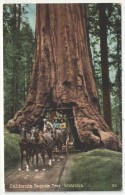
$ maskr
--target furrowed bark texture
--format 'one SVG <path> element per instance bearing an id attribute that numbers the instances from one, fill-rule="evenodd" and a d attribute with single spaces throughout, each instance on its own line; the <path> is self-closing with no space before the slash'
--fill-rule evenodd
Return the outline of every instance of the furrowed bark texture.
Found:
<path id="1" fill-rule="evenodd" d="M 19 126 L 23 122 L 34 124 L 43 112 L 47 104 L 50 106 L 56 105 L 58 107 L 71 105 L 74 118 L 74 123 L 78 136 L 79 141 L 85 146 L 90 149 L 97 147 L 101 147 L 101 143 L 103 143 L 104 147 L 114 150 L 119 150 L 119 142 L 117 137 L 112 133 L 111 133 L 109 128 L 100 114 L 99 109 L 98 97 L 90 61 L 87 39 L 84 10 L 81 4 L 45 4 L 41 5 L 36 5 L 36 44 L 35 61 L 33 67 L 31 81 L 26 106 L 19 110 L 13 119 L 8 122 L 7 126 L 11 131 Z M 92 130 L 96 128 L 97 129 L 96 133 Z"/>

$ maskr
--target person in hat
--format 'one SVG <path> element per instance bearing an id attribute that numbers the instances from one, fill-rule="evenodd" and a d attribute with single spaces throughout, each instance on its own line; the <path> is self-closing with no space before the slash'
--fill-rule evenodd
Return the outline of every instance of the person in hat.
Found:
<path id="1" fill-rule="evenodd" d="M 54 129 L 52 123 L 48 121 L 45 119 L 43 119 L 44 124 L 43 131 L 46 132 L 53 131 Z"/>

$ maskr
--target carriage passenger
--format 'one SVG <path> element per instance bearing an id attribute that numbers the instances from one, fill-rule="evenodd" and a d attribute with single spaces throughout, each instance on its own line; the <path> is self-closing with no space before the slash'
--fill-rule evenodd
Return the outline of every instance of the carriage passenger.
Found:
<path id="1" fill-rule="evenodd" d="M 60 127 L 59 127 L 63 134 L 64 140 L 64 145 L 65 145 L 68 138 L 69 131 L 67 127 L 67 125 L 65 121 L 65 120 L 62 119 L 60 125 Z"/>
<path id="2" fill-rule="evenodd" d="M 63 120 L 61 120 L 59 128 L 62 130 L 66 130 L 66 122 Z"/>
<path id="3" fill-rule="evenodd" d="M 60 124 L 56 118 L 53 124 L 54 129 L 59 129 Z"/>

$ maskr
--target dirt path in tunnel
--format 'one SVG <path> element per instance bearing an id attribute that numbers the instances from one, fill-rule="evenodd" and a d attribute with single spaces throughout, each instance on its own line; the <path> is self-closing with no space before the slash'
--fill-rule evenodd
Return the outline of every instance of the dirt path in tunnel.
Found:
<path id="1" fill-rule="evenodd" d="M 35 172 L 35 167 L 30 167 L 30 171 L 28 171 L 28 172 L 24 170 L 20 171 L 17 169 L 20 167 L 18 167 L 11 172 L 5 176 L 5 190 L 11 192 L 17 192 L 36 191 L 59 191 L 61 187 L 61 183 L 60 182 L 62 177 L 64 182 L 65 175 L 63 175 L 67 161 L 68 161 L 68 164 L 70 164 L 70 160 L 72 165 L 72 157 L 76 154 L 70 154 L 68 157 L 64 156 L 63 155 L 59 162 L 57 160 L 53 162 L 52 162 L 52 167 L 46 166 L 46 170 L 43 170 L 42 167 L 42 160 L 39 164 L 39 171 Z"/>

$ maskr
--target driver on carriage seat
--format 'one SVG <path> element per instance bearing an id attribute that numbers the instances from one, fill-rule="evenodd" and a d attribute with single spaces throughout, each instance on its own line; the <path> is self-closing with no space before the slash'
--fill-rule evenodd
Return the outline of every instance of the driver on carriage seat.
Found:
<path id="1" fill-rule="evenodd" d="M 48 121 L 45 119 L 43 119 L 44 124 L 43 131 L 44 132 L 50 132 L 54 130 L 52 123 Z"/>
<path id="2" fill-rule="evenodd" d="M 43 130 L 43 134 L 44 132 L 43 136 L 47 141 L 48 142 L 50 147 L 53 145 L 53 139 L 54 139 L 53 135 L 54 129 L 52 123 L 48 121 L 45 119 L 43 119 L 44 125 Z"/>

